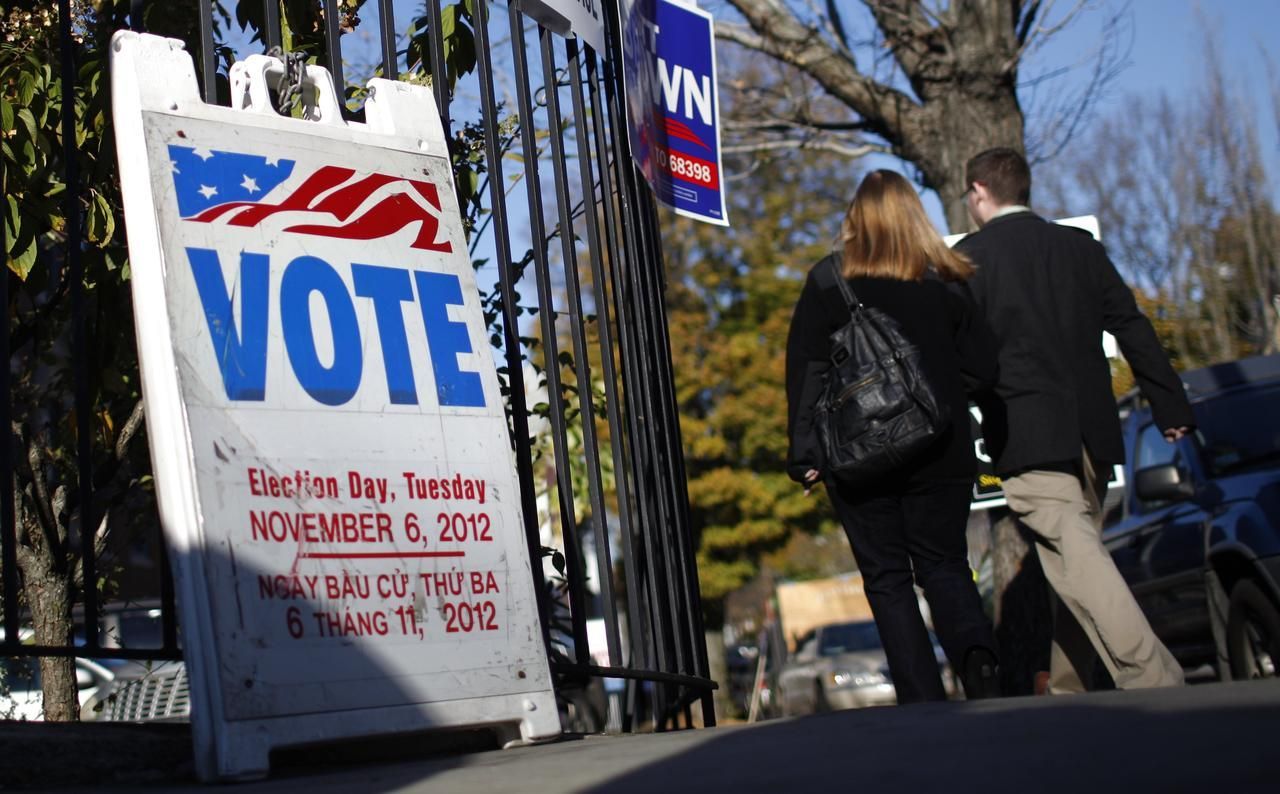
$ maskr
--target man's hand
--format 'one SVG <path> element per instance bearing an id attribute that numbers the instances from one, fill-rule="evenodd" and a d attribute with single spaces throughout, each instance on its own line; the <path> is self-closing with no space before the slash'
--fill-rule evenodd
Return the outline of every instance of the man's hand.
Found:
<path id="1" fill-rule="evenodd" d="M 804 493 L 807 497 L 810 493 L 814 484 L 820 479 L 821 473 L 815 469 L 810 469 L 805 473 L 804 480 Z"/>
<path id="2" fill-rule="evenodd" d="M 1180 426 L 1163 430 L 1163 436 L 1167 442 L 1174 443 L 1192 430 L 1189 426 Z"/>

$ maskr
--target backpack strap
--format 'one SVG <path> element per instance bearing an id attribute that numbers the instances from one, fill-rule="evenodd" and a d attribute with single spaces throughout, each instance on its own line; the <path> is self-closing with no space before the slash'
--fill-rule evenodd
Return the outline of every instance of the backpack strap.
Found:
<path id="1" fill-rule="evenodd" d="M 845 302 L 852 314 L 863 306 L 843 275 L 839 267 L 837 257 L 832 256 L 827 259 L 832 274 Z"/>

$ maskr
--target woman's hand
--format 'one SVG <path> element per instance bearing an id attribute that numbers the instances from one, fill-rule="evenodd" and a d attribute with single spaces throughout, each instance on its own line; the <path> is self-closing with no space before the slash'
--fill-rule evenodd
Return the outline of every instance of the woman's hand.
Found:
<path id="1" fill-rule="evenodd" d="M 809 469 L 804 476 L 804 493 L 807 497 L 810 493 L 814 484 L 820 479 L 821 473 L 815 469 Z"/>

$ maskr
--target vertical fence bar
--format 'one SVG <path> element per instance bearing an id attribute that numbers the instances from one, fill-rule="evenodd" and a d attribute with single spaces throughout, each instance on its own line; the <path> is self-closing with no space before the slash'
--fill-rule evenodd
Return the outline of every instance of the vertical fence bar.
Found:
<path id="1" fill-rule="evenodd" d="M 668 482 L 674 520 L 670 525 L 672 538 L 669 547 L 675 551 L 677 611 L 689 616 L 685 641 L 688 645 L 688 659 L 684 663 L 693 663 L 680 671 L 701 677 L 707 677 L 709 667 L 705 651 L 705 637 L 700 609 L 700 595 L 687 507 L 688 499 L 683 453 L 680 447 L 679 410 L 675 403 L 674 371 L 670 354 L 670 336 L 665 320 L 667 315 L 663 286 L 657 276 L 663 272 L 662 256 L 653 197 L 645 194 L 646 214 L 650 220 L 645 230 L 650 238 L 655 270 L 651 282 L 652 313 L 648 315 L 655 320 L 656 347 L 653 352 L 663 387 L 657 392 L 663 396 L 661 404 L 666 432 L 662 434 L 670 475 Z M 706 712 L 711 698 L 709 691 L 704 702 L 704 723 L 714 725 L 714 710 Z"/>
<path id="2" fill-rule="evenodd" d="M 199 13 L 201 65 L 203 96 L 205 102 L 211 104 L 216 103 L 216 68 L 214 46 L 212 13 L 214 0 L 203 0 L 199 4 Z"/>
<path id="3" fill-rule="evenodd" d="M 622 574 L 627 588 L 627 620 L 631 622 L 627 634 L 633 664 L 649 666 L 648 644 L 642 642 L 645 631 L 642 588 L 639 578 L 639 552 L 636 548 L 635 503 L 634 490 L 629 486 L 634 475 L 630 462 L 635 454 L 623 413 L 623 405 L 630 405 L 630 390 L 626 383 L 626 360 L 630 346 L 625 325 L 621 323 L 622 305 L 614 300 L 614 318 L 618 319 L 618 353 L 624 367 L 610 378 L 612 402 L 609 408 L 609 430 L 614 440 L 614 469 L 622 518 Z M 623 254 L 618 236 L 619 223 L 613 183 L 606 110 L 600 92 L 600 81 L 595 58 L 589 58 L 586 64 L 591 111 L 591 127 L 595 135 L 595 147 L 600 165 L 600 197 L 604 206 L 604 241 L 608 248 L 609 276 L 605 278 L 604 262 L 597 260 L 599 268 L 596 298 L 608 318 L 608 293 L 617 298 Z M 623 730 L 628 730 L 635 708 L 628 708 L 623 717 Z M 628 687 L 627 703 L 634 707 L 634 688 Z M 613 367 L 613 348 L 601 356 Z M 604 327 L 612 327 L 609 319 Z"/>
<path id="4" fill-rule="evenodd" d="M 442 15 L 439 0 L 426 0 L 426 9 L 428 13 L 428 50 L 433 92 L 445 134 L 446 142 L 452 143 L 450 116 L 450 96 L 442 33 Z"/>
<path id="5" fill-rule="evenodd" d="M 346 87 L 343 68 L 343 61 L 341 49 L 341 32 L 339 22 L 340 10 L 338 0 L 324 0 L 324 9 L 325 37 L 329 71 L 332 77 L 335 89 L 338 95 L 338 101 L 345 115 L 346 109 Z"/>
<path id="6" fill-rule="evenodd" d="M 622 446 L 621 433 L 616 431 L 613 392 L 616 388 L 608 303 L 604 298 L 601 238 L 592 165 L 591 137 L 582 84 L 582 55 L 575 39 L 568 39 L 566 44 L 571 84 L 582 198 L 586 223 L 589 256 L 605 391 L 606 413 L 614 443 L 613 456 L 616 483 L 622 469 L 620 453 Z M 607 645 L 611 665 L 619 665 L 622 661 L 620 636 L 613 583 L 613 564 L 603 498 L 597 507 L 593 496 L 593 511 L 598 509 L 601 520 L 595 523 L 598 568 L 602 571 L 601 596 L 607 607 L 604 611 Z M 585 405 L 584 431 L 590 429 L 590 449 L 596 450 L 593 401 L 593 387 L 587 374 L 589 388 Z M 621 532 L 630 531 L 626 508 L 620 511 Z M 589 465 L 594 476 L 599 478 L 599 457 Z M 586 362 L 585 345 L 578 358 Z M 625 491 L 621 490 L 620 503 L 625 505 Z M 603 162 L 606 155 L 602 150 L 597 153 Z M 576 291 L 576 267 L 573 271 Z M 585 59 L 594 58 L 589 51 Z"/>
<path id="7" fill-rule="evenodd" d="M 547 110 L 555 187 L 559 212 L 559 230 L 564 278 L 577 379 L 579 415 L 582 424 L 583 444 L 590 501 L 596 538 L 601 600 L 610 607 L 603 610 L 607 637 L 616 632 L 616 616 L 613 612 L 612 569 L 609 561 L 607 516 L 604 507 L 599 457 L 596 438 L 591 376 L 585 334 L 572 207 L 567 168 L 567 160 L 559 98 L 559 78 L 555 63 L 552 32 L 540 26 L 539 37 L 544 76 L 548 76 Z M 594 205 L 587 203 L 594 193 L 588 192 L 583 195 L 584 208 L 594 217 Z M 580 130 L 584 120 L 575 117 L 575 131 Z M 570 70 L 580 68 L 575 59 L 570 65 Z"/>
<path id="8" fill-rule="evenodd" d="M 661 244 L 654 221 L 656 213 L 651 194 L 637 179 L 634 183 L 636 187 L 637 237 L 646 267 L 638 268 L 634 273 L 643 310 L 640 314 L 647 340 L 645 361 L 648 366 L 646 382 L 653 384 L 652 421 L 658 432 L 652 433 L 654 458 L 660 463 L 663 476 L 655 483 L 659 507 L 664 519 L 657 528 L 663 541 L 656 545 L 663 557 L 668 603 L 676 614 L 688 614 L 681 596 L 679 577 L 673 576 L 672 553 L 680 544 L 672 542 L 672 535 L 680 534 L 682 515 L 674 495 L 676 462 L 680 457 L 680 451 L 672 449 L 672 423 L 667 396 L 675 392 L 663 362 L 668 359 L 669 342 L 666 332 L 666 314 L 662 299 L 663 292 Z M 676 631 L 675 641 L 677 672 L 688 673 L 682 639 Z"/>
<path id="9" fill-rule="evenodd" d="M 600 167 L 601 198 L 605 219 L 605 240 L 610 268 L 607 278 L 602 257 L 594 259 L 597 302 L 605 321 L 602 325 L 602 358 L 607 374 L 607 395 L 612 388 L 609 418 L 614 447 L 615 473 L 622 523 L 624 562 L 623 567 L 627 596 L 629 626 L 628 635 L 632 664 L 648 665 L 648 659 L 641 641 L 645 629 L 641 614 L 643 594 L 637 577 L 638 555 L 635 544 L 636 528 L 633 524 L 633 491 L 629 485 L 633 475 L 630 463 L 634 452 L 623 424 L 623 406 L 629 398 L 621 373 L 615 371 L 612 342 L 605 342 L 613 321 L 610 317 L 608 297 L 612 290 L 616 298 L 618 271 L 623 255 L 619 247 L 617 214 L 610 162 L 610 150 L 606 126 L 606 110 L 600 94 L 599 78 L 595 57 L 586 59 L 592 125 Z M 624 329 L 621 324 L 622 305 L 614 301 L 614 312 L 619 321 L 618 344 L 620 355 L 624 349 Z M 629 708 L 624 716 L 626 731 L 634 710 Z"/>
<path id="10" fill-rule="evenodd" d="M 80 547 L 86 644 L 93 650 L 99 645 L 96 561 L 94 550 L 96 519 L 93 503 L 92 437 L 89 356 L 86 298 L 84 292 L 84 262 L 81 254 L 82 220 L 80 204 L 80 175 L 76 144 L 76 98 L 77 78 L 74 42 L 72 36 L 70 0 L 59 0 L 61 73 L 60 77 L 65 195 L 63 209 L 66 220 L 65 260 L 63 277 L 69 279 L 72 299 L 72 352 L 77 445 L 78 491 L 80 510 Z"/>
<path id="11" fill-rule="evenodd" d="M 635 170 L 627 164 L 617 163 L 623 187 L 620 199 L 625 202 L 630 198 L 634 202 L 631 217 L 639 219 L 641 228 L 632 238 L 638 244 L 642 262 L 649 266 L 633 274 L 641 303 L 641 339 L 649 341 L 645 352 L 658 361 L 658 380 L 653 389 L 658 411 L 648 416 L 661 430 L 655 435 L 665 441 L 652 450 L 655 461 L 666 463 L 667 482 L 656 506 L 663 519 L 658 526 L 675 532 L 677 572 L 667 565 L 664 572 L 678 580 L 674 589 L 668 579 L 666 609 L 686 616 L 685 638 L 675 637 L 675 662 L 682 672 L 688 669 L 685 657 L 691 656 L 695 668 L 705 669 L 705 638 L 696 637 L 702 618 L 692 613 L 700 609 L 694 577 L 696 573 L 691 551 L 686 492 L 683 482 L 674 482 L 684 476 L 679 439 L 678 415 L 674 402 L 674 384 L 661 284 L 650 269 L 661 268 L 661 254 L 657 242 L 656 216 L 650 195 L 639 185 Z M 612 80 L 606 80 L 606 91 L 612 90 L 610 109 L 615 124 L 616 146 L 625 153 L 630 151 L 624 130 L 618 130 L 616 94 L 622 91 L 620 76 L 615 70 Z M 614 34 L 620 29 L 614 20 L 618 10 L 614 4 L 606 4 L 612 59 L 620 62 L 621 44 Z M 714 714 L 706 714 L 710 692 L 703 702 L 704 718 L 714 725 Z M 631 159 L 625 154 L 620 154 L 619 159 Z"/>
<path id="12" fill-rule="evenodd" d="M 663 279 L 664 271 L 655 203 L 651 193 L 643 196 L 644 210 L 649 222 L 643 225 L 644 235 L 649 239 L 654 267 L 649 275 L 650 319 L 653 323 L 654 339 L 653 358 L 660 385 L 658 405 L 664 430 L 661 436 L 661 453 L 666 463 L 665 495 L 672 521 L 664 526 L 669 541 L 662 545 L 675 565 L 669 565 L 670 576 L 669 585 L 675 611 L 688 617 L 676 642 L 681 673 L 706 677 L 705 638 L 698 638 L 702 620 L 694 595 L 696 591 L 696 566 L 692 557 L 687 495 L 680 437 L 678 407 L 675 403 L 674 375 L 670 354 L 670 336 L 665 320 L 667 315 Z M 703 715 L 710 725 L 714 724 L 714 712 Z"/>
<path id="13" fill-rule="evenodd" d="M 626 241 L 614 285 L 620 292 L 615 298 L 616 305 L 627 308 L 619 317 L 620 328 L 626 329 L 622 338 L 629 342 L 624 348 L 624 378 L 628 384 L 630 436 L 637 474 L 635 478 L 644 569 L 648 576 L 643 585 L 649 616 L 654 667 L 663 672 L 670 671 L 671 650 L 668 644 L 671 617 L 661 599 L 663 576 L 657 562 L 659 553 L 654 535 L 663 520 L 659 503 L 654 498 L 652 484 L 657 464 L 652 453 L 653 411 L 652 398 L 643 365 L 646 348 L 643 324 L 634 317 L 644 312 L 641 295 L 636 288 L 636 272 L 645 266 L 635 225 L 629 221 L 637 216 L 636 189 L 619 97 L 619 76 L 606 61 L 606 96 L 608 100 L 616 154 L 613 164 L 620 189 L 618 194 L 622 228 Z M 667 688 L 666 684 L 655 687 L 655 716 L 666 712 Z"/>
<path id="14" fill-rule="evenodd" d="M 611 63 L 607 58 L 605 65 L 604 85 L 614 156 L 610 164 L 613 178 L 617 185 L 618 219 L 612 227 L 621 231 L 622 239 L 615 241 L 616 253 L 611 284 L 618 309 L 619 343 L 622 360 L 622 374 L 627 410 L 625 434 L 630 448 L 638 525 L 639 545 L 632 538 L 632 566 L 637 576 L 647 573 L 648 577 L 638 581 L 635 596 L 649 619 L 642 623 L 636 639 L 644 649 L 646 666 L 664 670 L 667 656 L 664 631 L 655 600 L 657 575 L 654 565 L 650 529 L 656 522 L 649 495 L 645 418 L 650 413 L 644 399 L 645 385 L 640 369 L 640 343 L 632 316 L 639 308 L 633 300 L 629 274 L 638 266 L 633 259 L 638 249 L 633 225 L 624 220 L 633 217 L 632 202 L 628 195 L 627 179 L 631 168 L 629 151 Z M 620 57 L 620 46 L 615 42 L 610 50 L 615 61 Z M 652 642 L 646 642 L 645 630 L 652 633 Z"/>
<path id="15" fill-rule="evenodd" d="M 670 331 L 665 321 L 667 310 L 664 290 L 658 290 L 655 294 L 660 319 L 659 328 L 662 354 L 659 358 L 667 384 L 665 405 L 669 418 L 669 432 L 666 438 L 672 474 L 673 497 L 679 522 L 675 546 L 684 599 L 685 614 L 689 615 L 688 638 L 693 666 L 690 674 L 703 678 L 710 678 L 710 667 L 706 647 L 706 632 L 703 618 L 691 519 L 689 513 L 688 481 L 682 446 L 679 407 L 676 401 L 674 365 L 671 354 Z M 703 725 L 710 727 L 716 725 L 712 691 L 707 688 L 702 695 Z M 651 209 L 649 215 L 654 221 L 650 228 L 652 234 L 657 235 L 656 212 Z M 663 267 L 660 245 L 657 254 L 659 268 Z"/>
<path id="16" fill-rule="evenodd" d="M 649 551 L 661 635 L 669 650 L 663 658 L 663 671 L 686 673 L 685 652 L 677 627 L 676 615 L 682 615 L 673 581 L 667 536 L 675 519 L 668 496 L 669 461 L 665 460 L 661 443 L 663 434 L 667 432 L 660 402 L 661 378 L 654 366 L 658 353 L 654 325 L 660 318 L 654 316 L 654 307 L 650 287 L 656 262 L 645 220 L 647 190 L 637 177 L 636 169 L 631 167 L 628 174 L 635 224 L 635 237 L 641 265 L 629 272 L 638 309 L 637 318 L 641 348 L 642 379 L 646 386 L 644 393 L 648 431 L 645 435 L 649 466 L 649 495 L 656 520 L 646 525 L 646 541 Z M 665 700 L 658 705 L 663 719 L 657 729 L 666 730 L 672 704 Z"/>
<path id="17" fill-rule="evenodd" d="M 549 648 L 547 596 L 541 561 L 541 545 L 538 531 L 535 489 L 532 476 L 532 460 L 518 328 L 514 283 L 516 275 L 511 260 L 509 226 L 505 202 L 503 174 L 492 66 L 486 1 L 476 5 L 475 23 L 477 66 L 480 81 L 492 222 L 501 293 L 505 359 L 507 370 L 512 429 L 520 483 L 522 510 L 544 641 Z"/>
<path id="18" fill-rule="evenodd" d="M 558 497 L 565 556 L 568 574 L 570 611 L 576 661 L 581 664 L 589 663 L 586 618 L 585 574 L 577 530 L 571 464 L 569 460 L 554 297 L 547 254 L 547 235 L 542 203 L 538 147 L 533 123 L 534 113 L 529 83 L 526 43 L 521 12 L 509 6 L 508 11 L 520 122 L 533 261 L 543 339 L 544 360 Z M 554 90 L 554 75 L 543 74 L 547 92 Z"/>
<path id="19" fill-rule="evenodd" d="M 164 651 L 173 653 L 177 651 L 177 611 L 174 581 L 164 534 L 158 531 L 160 544 L 159 555 L 160 562 L 161 606 L 161 625 Z"/>
<path id="20" fill-rule="evenodd" d="M 279 0 L 263 0 L 264 14 L 263 13 L 264 28 L 261 34 L 267 50 L 282 46 L 282 31 L 280 21 Z"/>
<path id="21" fill-rule="evenodd" d="M 19 641 L 18 575 L 17 564 L 17 534 L 14 495 L 14 463 L 12 441 L 12 387 L 10 366 L 9 273 L 0 273 L 0 305 L 6 310 L 6 317 L 0 332 L 0 390 L 0 534 L 0 573 L 3 577 L 3 624 L 5 635 L 0 647 L 17 645 Z M 8 250 L 8 222 L 0 222 L 0 239 L 4 244 L 4 250 Z M 8 171 L 0 171 L 0 188 L 8 195 Z"/>
<path id="22" fill-rule="evenodd" d="M 379 29 L 381 42 L 383 69 L 383 77 L 392 80 L 398 79 L 398 63 L 396 43 L 396 31 L 393 6 L 392 0 L 379 0 L 378 4 L 379 12 Z"/>

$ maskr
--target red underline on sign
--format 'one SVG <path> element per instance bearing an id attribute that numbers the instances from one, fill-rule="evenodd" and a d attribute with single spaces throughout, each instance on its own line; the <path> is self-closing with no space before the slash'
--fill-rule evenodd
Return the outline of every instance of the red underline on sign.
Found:
<path id="1" fill-rule="evenodd" d="M 397 559 L 420 558 L 441 558 L 464 557 L 465 551 L 427 551 L 423 552 L 377 552 L 355 553 L 304 553 L 299 555 L 300 558 L 327 559 Z"/>

